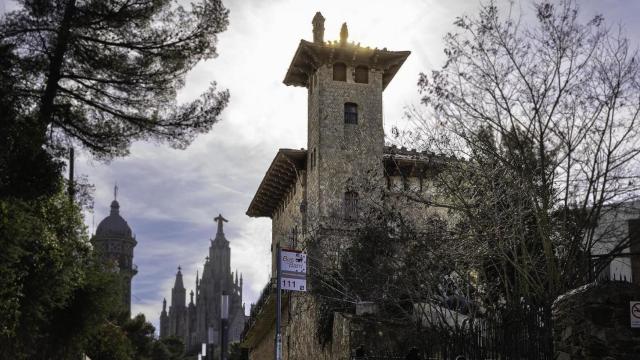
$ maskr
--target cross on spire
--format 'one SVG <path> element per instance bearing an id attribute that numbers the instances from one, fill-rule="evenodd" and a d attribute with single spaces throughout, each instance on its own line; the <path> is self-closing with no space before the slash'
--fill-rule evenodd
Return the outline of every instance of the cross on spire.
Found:
<path id="1" fill-rule="evenodd" d="M 217 222 L 217 234 L 221 235 L 224 234 L 223 231 L 223 224 L 224 222 L 228 222 L 228 220 L 224 218 L 220 213 L 216 218 L 212 219 Z"/>

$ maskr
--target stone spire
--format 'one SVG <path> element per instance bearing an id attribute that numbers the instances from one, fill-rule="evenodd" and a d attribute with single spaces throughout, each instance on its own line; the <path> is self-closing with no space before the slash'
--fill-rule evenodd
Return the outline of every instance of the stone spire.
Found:
<path id="1" fill-rule="evenodd" d="M 178 271 L 176 274 L 176 278 L 174 284 L 174 289 L 184 289 L 183 280 L 180 266 L 178 266 Z"/>
<path id="2" fill-rule="evenodd" d="M 164 313 L 166 313 L 166 298 L 163 298 L 163 302 L 162 311 Z"/>
<path id="3" fill-rule="evenodd" d="M 184 287 L 182 274 L 181 272 L 181 268 L 179 265 L 176 275 L 174 286 L 172 290 L 172 294 L 171 303 L 172 307 L 180 308 L 185 306 L 186 291 Z"/>
<path id="4" fill-rule="evenodd" d="M 316 12 L 316 13 L 312 21 L 313 29 L 313 42 L 315 43 L 322 44 L 324 41 L 324 25 L 325 19 L 320 12 Z"/>
<path id="5" fill-rule="evenodd" d="M 348 37 L 348 28 L 346 23 L 347 22 L 343 23 L 340 32 L 340 45 L 346 45 Z"/>
<path id="6" fill-rule="evenodd" d="M 194 292 L 192 289 L 190 292 L 190 304 L 194 304 Z"/>
<path id="7" fill-rule="evenodd" d="M 238 272 L 236 268 L 235 277 L 235 283 L 237 287 L 238 284 Z"/>

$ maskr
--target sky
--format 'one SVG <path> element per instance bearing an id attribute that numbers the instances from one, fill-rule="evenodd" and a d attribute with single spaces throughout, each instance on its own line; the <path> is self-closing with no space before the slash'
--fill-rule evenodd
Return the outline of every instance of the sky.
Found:
<path id="1" fill-rule="evenodd" d="M 230 28 L 219 36 L 218 49 L 219 57 L 199 64 L 188 74 L 184 88 L 179 91 L 179 101 L 188 101 L 198 96 L 213 80 L 231 92 L 230 103 L 210 132 L 197 138 L 186 150 L 174 150 L 165 145 L 142 142 L 134 143 L 129 156 L 104 163 L 92 160 L 80 151 L 76 161 L 76 172 L 88 176 L 89 182 L 95 184 L 94 213 L 86 213 L 86 222 L 90 233 L 108 213 L 114 186 L 117 182 L 121 215 L 129 222 L 138 242 L 133 255 L 139 271 L 132 283 L 132 314 L 142 313 L 157 327 L 163 296 L 169 301 L 177 267 L 181 266 L 187 293 L 194 287 L 196 271 L 201 269 L 215 231 L 214 217 L 221 213 L 230 221 L 224 225 L 231 249 L 231 268 L 244 274 L 244 300 L 248 306 L 255 301 L 270 276 L 270 218 L 249 218 L 245 212 L 278 148 L 306 148 L 306 90 L 298 87 L 287 87 L 282 82 L 300 39 L 312 40 L 311 20 L 317 10 L 325 17 L 325 40 L 338 40 L 341 23 L 348 22 L 350 40 L 366 46 L 413 52 L 384 92 L 384 123 L 387 133 L 393 125 L 403 129 L 409 126 L 403 114 L 407 107 L 420 105 L 417 83 L 419 73 L 437 69 L 444 61 L 442 37 L 449 31 L 456 16 L 474 14 L 480 4 L 479 0 L 405 0 L 392 2 L 383 0 L 226 0 L 225 4 L 230 10 Z M 640 35 L 640 0 L 580 0 L 579 4 L 587 17 L 601 12 L 610 25 L 622 24 L 637 46 Z M 532 6 L 529 0 L 513 2 L 516 9 L 530 12 Z M 0 11 L 6 11 L 16 6 L 5 0 Z"/>

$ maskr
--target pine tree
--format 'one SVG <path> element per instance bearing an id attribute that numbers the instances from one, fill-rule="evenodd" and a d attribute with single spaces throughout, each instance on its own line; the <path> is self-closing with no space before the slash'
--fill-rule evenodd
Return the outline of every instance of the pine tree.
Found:
<path id="1" fill-rule="evenodd" d="M 187 9 L 170 0 L 20 0 L 21 8 L 0 18 L 0 47 L 8 46 L 20 67 L 13 73 L 14 91 L 20 99 L 19 115 L 34 119 L 39 139 L 52 151 L 65 149 L 71 142 L 79 143 L 99 158 L 109 158 L 127 154 L 132 141 L 145 139 L 167 142 L 176 147 L 182 148 L 189 144 L 196 134 L 206 132 L 217 121 L 229 98 L 228 91 L 217 91 L 215 82 L 196 100 L 182 104 L 177 104 L 176 93 L 184 84 L 186 73 L 199 62 L 216 56 L 217 34 L 225 30 L 228 23 L 228 12 L 219 0 L 206 0 Z"/>

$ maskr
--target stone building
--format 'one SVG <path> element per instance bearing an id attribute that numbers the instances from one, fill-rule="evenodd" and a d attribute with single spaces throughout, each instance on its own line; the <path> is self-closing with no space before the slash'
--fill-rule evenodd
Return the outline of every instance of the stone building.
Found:
<path id="1" fill-rule="evenodd" d="M 640 285 L 640 201 L 614 203 L 603 207 L 594 235 L 592 254 L 594 258 L 592 265 L 599 279 L 612 279 L 628 281 Z M 614 252 L 620 247 L 620 253 L 613 257 L 607 254 Z"/>
<path id="2" fill-rule="evenodd" d="M 95 233 L 90 240 L 93 247 L 98 253 L 102 260 L 110 265 L 118 269 L 121 276 L 122 296 L 122 303 L 125 310 L 130 313 L 131 309 L 131 283 L 132 279 L 137 273 L 137 267 L 133 262 L 133 252 L 137 242 L 133 233 L 127 222 L 120 214 L 120 206 L 117 200 L 117 185 L 114 189 L 114 199 L 111 204 L 110 209 L 110 215 L 103 219 L 99 224 Z"/>
<path id="3" fill-rule="evenodd" d="M 220 345 L 221 313 L 221 295 L 229 295 L 229 316 L 227 328 L 229 343 L 238 341 L 245 324 L 245 310 L 242 301 L 242 294 L 243 282 L 242 275 L 236 271 L 234 275 L 230 270 L 230 261 L 231 255 L 228 241 L 225 236 L 223 229 L 223 223 L 228 221 L 220 215 L 214 219 L 217 223 L 217 230 L 215 238 L 210 241 L 209 252 L 204 265 L 201 278 L 196 274 L 195 293 L 192 289 L 189 294 L 189 303 L 186 305 L 186 292 L 180 266 L 177 271 L 171 294 L 171 303 L 167 312 L 167 302 L 164 298 L 160 321 L 160 338 L 173 336 L 183 339 L 187 353 L 194 353 L 199 351 L 203 343 L 211 344 L 215 347 Z"/>
<path id="4" fill-rule="evenodd" d="M 280 149 L 268 169 L 247 211 L 250 217 L 267 217 L 272 219 L 272 262 L 275 275 L 275 246 L 308 251 L 310 238 L 321 250 L 315 254 L 329 261 L 341 246 L 347 242 L 354 228 L 364 215 L 362 211 L 372 199 L 383 199 L 387 202 L 407 201 L 399 194 L 408 190 L 425 197 L 430 196 L 430 176 L 442 160 L 431 154 L 384 146 L 382 94 L 411 52 L 364 47 L 348 42 L 348 28 L 343 24 L 339 41 L 324 41 L 324 18 L 318 12 L 313 19 L 313 42 L 301 40 L 284 80 L 284 84 L 306 88 L 308 95 L 308 134 L 307 149 Z M 315 337 L 317 323 L 314 297 L 304 293 L 289 293 L 284 295 L 282 312 L 283 320 L 282 333 L 284 358 L 299 359 L 346 359 L 353 347 L 349 339 L 353 324 L 347 314 L 334 314 L 334 340 L 330 346 L 321 346 Z M 254 309 L 243 339 L 243 345 L 248 348 L 251 359 L 267 359 L 273 356 L 275 325 L 274 291 L 269 283 Z M 402 206 L 409 217 L 423 215 L 427 212 L 440 210 L 428 208 L 424 205 L 407 203 Z M 376 196 L 384 191 L 386 197 Z"/>

